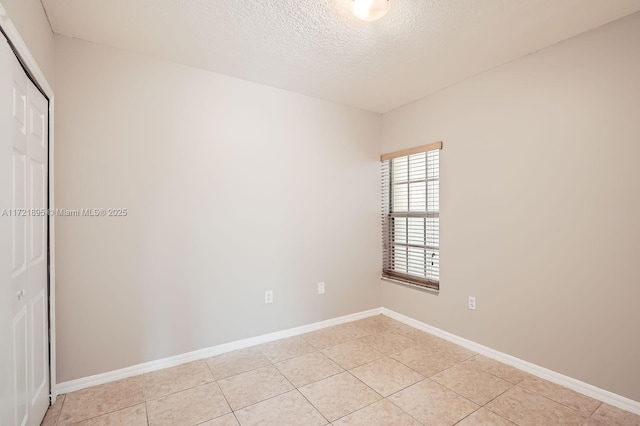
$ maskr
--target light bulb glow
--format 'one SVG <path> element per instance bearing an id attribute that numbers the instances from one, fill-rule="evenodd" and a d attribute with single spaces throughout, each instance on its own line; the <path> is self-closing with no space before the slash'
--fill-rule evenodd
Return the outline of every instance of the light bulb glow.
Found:
<path id="1" fill-rule="evenodd" d="M 352 0 L 351 11 L 359 19 L 366 21 L 373 21 L 379 19 L 388 12 L 390 5 L 390 0 Z"/>

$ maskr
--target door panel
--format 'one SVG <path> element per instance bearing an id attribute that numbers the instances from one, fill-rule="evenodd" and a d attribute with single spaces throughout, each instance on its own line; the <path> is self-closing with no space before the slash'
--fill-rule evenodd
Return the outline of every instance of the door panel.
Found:
<path id="1" fill-rule="evenodd" d="M 30 321 L 31 325 L 30 342 L 31 352 L 30 357 L 31 361 L 30 370 L 31 374 L 30 387 L 31 391 L 30 393 L 32 406 L 37 406 L 39 401 L 43 394 L 48 397 L 48 364 L 47 319 L 47 309 L 46 290 L 42 289 L 31 301 L 31 316 Z M 34 417 L 37 413 L 37 409 L 34 409 Z M 48 405 L 48 400 L 45 406 L 45 412 Z"/>
<path id="2" fill-rule="evenodd" d="M 28 425 L 28 409 L 29 405 L 28 390 L 27 344 L 27 322 L 26 305 L 15 315 L 13 323 L 13 342 L 14 354 L 13 358 L 14 368 L 14 383 L 15 401 L 14 405 L 15 421 L 14 425 Z"/>
<path id="3" fill-rule="evenodd" d="M 27 79 L 25 75 L 23 79 L 21 75 L 16 75 L 19 65 L 14 64 L 12 76 L 13 76 L 13 117 L 18 123 L 14 129 L 14 133 L 20 133 L 15 135 L 16 140 L 21 138 L 21 135 L 26 135 L 27 111 L 26 93 L 27 85 L 26 86 Z"/>
<path id="4" fill-rule="evenodd" d="M 38 424 L 44 416 L 49 405 L 48 339 L 47 306 L 47 220 L 44 212 L 47 206 L 47 130 L 48 126 L 47 101 L 34 85 L 28 80 L 27 95 L 27 157 L 29 164 L 29 172 L 27 176 L 27 188 L 29 208 L 38 213 L 31 214 L 28 219 L 28 280 L 27 293 L 29 302 L 30 338 L 28 342 L 30 366 L 30 424 Z"/>
<path id="5" fill-rule="evenodd" d="M 14 323 L 13 300 L 15 296 L 12 285 L 12 277 L 19 268 L 20 259 L 16 259 L 14 255 L 13 224 L 12 218 L 7 216 L 0 216 L 0 425 L 6 426 L 15 424 L 14 377 Z M 9 183 L 14 181 L 16 160 L 10 141 L 13 135 L 14 109 L 14 100 L 13 81 L 11 77 L 12 65 L 9 46 L 0 39 L 0 208 L 4 209 L 12 207 L 14 203 L 12 187 Z"/>
<path id="6" fill-rule="evenodd" d="M 46 166 L 38 161 L 30 157 L 30 169 L 31 199 L 30 208 L 44 212 L 46 205 Z M 46 216 L 37 214 L 29 216 L 31 236 L 30 247 L 31 251 L 29 260 L 32 265 L 45 261 L 44 257 L 45 253 L 46 239 L 46 234 L 45 230 L 46 224 Z"/>
<path id="7" fill-rule="evenodd" d="M 13 215 L 11 218 L 12 226 L 12 237 L 13 281 L 14 285 L 18 279 L 26 273 L 26 244 L 27 240 L 26 235 L 26 228 L 27 222 L 25 217 Z M 14 148 L 12 151 L 13 175 L 12 201 L 11 208 L 15 210 L 26 208 L 26 153 L 18 150 Z M 16 291 L 20 290 L 20 287 L 13 290 Z"/>
<path id="8" fill-rule="evenodd" d="M 28 325 L 29 315 L 27 311 L 29 263 L 28 254 L 29 250 L 28 225 L 27 217 L 19 213 L 24 209 L 28 208 L 28 194 L 29 182 L 27 146 L 27 79 L 16 60 L 13 65 L 12 82 L 13 95 L 12 146 L 14 169 L 12 186 L 13 198 L 12 208 L 14 209 L 12 218 L 13 228 L 13 250 L 14 268 L 12 280 L 13 298 L 13 345 L 14 385 L 14 411 L 15 425 L 29 425 L 29 412 L 30 400 L 29 396 L 28 345 Z"/>
<path id="9" fill-rule="evenodd" d="M 0 425 L 40 425 L 49 404 L 49 380 L 47 227 L 48 147 L 48 102 L 30 81 L 5 41 L 0 36 L 0 209 L 4 212 L 0 218 Z"/>

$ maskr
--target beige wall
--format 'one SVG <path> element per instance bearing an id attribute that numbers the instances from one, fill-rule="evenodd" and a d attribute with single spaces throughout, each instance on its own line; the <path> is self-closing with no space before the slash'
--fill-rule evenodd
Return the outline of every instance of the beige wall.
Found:
<path id="1" fill-rule="evenodd" d="M 58 208 L 117 207 L 129 209 L 127 218 L 56 218 L 58 383 L 215 345 L 378 307 L 379 211 L 378 167 L 380 116 L 272 88 L 68 38 L 56 36 L 56 195 Z M 274 290 L 274 304 L 264 305 L 264 290 Z M 326 295 L 317 296 L 316 282 L 326 281 Z"/>
<path id="2" fill-rule="evenodd" d="M 49 24 L 40 0 L 0 0 L 0 5 L 4 7 L 5 11 L 16 28 L 35 59 L 48 82 L 52 87 L 54 84 L 54 36 Z"/>
<path id="3" fill-rule="evenodd" d="M 439 140 L 445 142 L 441 157 L 441 292 L 436 296 L 381 282 L 383 305 L 450 332 L 640 402 L 640 341 L 637 328 L 640 323 L 638 263 L 640 252 L 640 77 L 640 13 L 626 18 L 475 77 L 383 116 L 382 151 L 386 152 Z M 477 312 L 467 309 L 467 296 L 477 296 Z"/>

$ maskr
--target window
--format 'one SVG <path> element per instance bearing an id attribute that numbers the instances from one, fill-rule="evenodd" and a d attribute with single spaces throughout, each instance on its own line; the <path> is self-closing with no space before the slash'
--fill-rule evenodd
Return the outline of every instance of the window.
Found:
<path id="1" fill-rule="evenodd" d="M 439 142 L 420 147 L 381 156 L 382 164 L 382 214 L 383 258 L 382 277 L 393 280 L 434 290 L 439 290 L 439 152 L 443 144 Z"/>

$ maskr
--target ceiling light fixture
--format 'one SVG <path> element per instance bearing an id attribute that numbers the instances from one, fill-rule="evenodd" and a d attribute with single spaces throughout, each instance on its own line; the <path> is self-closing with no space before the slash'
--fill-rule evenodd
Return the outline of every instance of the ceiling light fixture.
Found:
<path id="1" fill-rule="evenodd" d="M 374 21 L 379 19 L 387 13 L 390 7 L 390 0 L 351 0 L 351 12 L 359 19 L 365 21 Z"/>

